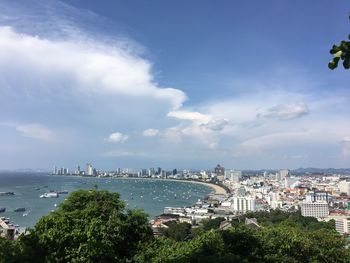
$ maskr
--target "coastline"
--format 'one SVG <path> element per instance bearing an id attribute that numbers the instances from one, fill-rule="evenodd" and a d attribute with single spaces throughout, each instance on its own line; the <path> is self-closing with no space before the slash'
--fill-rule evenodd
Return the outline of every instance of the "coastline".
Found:
<path id="1" fill-rule="evenodd" d="M 218 185 L 210 183 L 195 181 L 187 181 L 189 182 L 205 185 L 211 187 L 216 195 L 223 195 L 227 194 L 227 191 L 222 187 Z"/>
<path id="2" fill-rule="evenodd" d="M 216 195 L 223 195 L 227 194 L 227 193 L 226 189 L 218 185 L 212 183 L 200 181 L 192 180 L 172 179 L 151 178 L 147 177 L 143 178 L 137 177 L 107 177 L 105 178 L 117 179 L 132 179 L 155 180 L 162 180 L 187 183 L 192 183 L 204 185 L 209 187 L 213 189 L 212 193 Z M 78 177 L 85 178 L 85 176 L 75 175 L 62 175 L 65 176 L 74 177 Z M 93 178 L 103 178 L 105 177 L 90 177 Z M 60 175 L 55 175 L 58 176 Z"/>
<path id="3" fill-rule="evenodd" d="M 226 190 L 222 187 L 218 185 L 206 182 L 192 180 L 188 180 L 172 179 L 156 179 L 158 180 L 162 180 L 173 181 L 178 182 L 191 183 L 199 184 L 207 186 L 213 189 L 213 193 L 217 195 L 223 195 L 227 194 Z M 149 179 L 153 179 L 155 178 L 151 178 Z"/>

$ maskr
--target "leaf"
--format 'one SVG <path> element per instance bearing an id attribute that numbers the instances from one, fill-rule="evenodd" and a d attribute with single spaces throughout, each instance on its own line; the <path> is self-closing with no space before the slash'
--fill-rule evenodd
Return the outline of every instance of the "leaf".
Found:
<path id="1" fill-rule="evenodd" d="M 350 59 L 348 56 L 343 62 L 343 66 L 345 69 L 349 69 L 350 67 Z"/>
<path id="2" fill-rule="evenodd" d="M 333 69 L 337 68 L 338 64 L 340 58 L 338 57 L 337 57 L 333 59 L 329 62 L 328 66 L 331 70 L 335 70 Z"/>

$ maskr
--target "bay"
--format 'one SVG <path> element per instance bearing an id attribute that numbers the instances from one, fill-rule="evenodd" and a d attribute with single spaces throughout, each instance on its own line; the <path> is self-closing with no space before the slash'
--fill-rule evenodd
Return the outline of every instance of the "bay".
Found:
<path id="1" fill-rule="evenodd" d="M 101 189 L 120 193 L 121 197 L 130 209 L 142 208 L 149 215 L 150 220 L 157 215 L 161 214 L 166 206 L 173 206 L 182 207 L 191 205 L 211 192 L 211 188 L 207 186 L 188 182 L 178 181 L 131 178 L 99 178 L 64 176 L 54 176 L 41 173 L 14 173 L 2 172 L 0 175 L 0 192 L 14 192 L 14 195 L 4 196 L 0 196 L 0 207 L 6 207 L 6 212 L 0 214 L 0 216 L 9 217 L 12 222 L 21 226 L 28 227 L 33 227 L 40 218 L 56 208 L 69 195 L 65 194 L 60 194 L 58 198 L 40 198 L 39 196 L 46 192 L 53 191 L 66 191 L 70 192 L 80 189 L 92 189 L 96 186 Z M 27 210 L 24 212 L 14 212 L 15 208 L 23 207 Z"/>

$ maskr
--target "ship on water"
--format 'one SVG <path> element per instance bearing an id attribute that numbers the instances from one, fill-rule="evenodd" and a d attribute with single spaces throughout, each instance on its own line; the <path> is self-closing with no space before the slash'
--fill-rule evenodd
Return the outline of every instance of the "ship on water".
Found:
<path id="1" fill-rule="evenodd" d="M 14 212 L 22 212 L 26 211 L 26 208 L 22 207 L 14 209 Z"/>
<path id="2" fill-rule="evenodd" d="M 9 196 L 14 195 L 14 192 L 0 192 L 0 196 Z"/>
<path id="3" fill-rule="evenodd" d="M 54 192 L 49 192 L 47 193 L 42 194 L 44 195 L 40 195 L 40 198 L 57 198 L 59 197 L 58 193 Z"/>

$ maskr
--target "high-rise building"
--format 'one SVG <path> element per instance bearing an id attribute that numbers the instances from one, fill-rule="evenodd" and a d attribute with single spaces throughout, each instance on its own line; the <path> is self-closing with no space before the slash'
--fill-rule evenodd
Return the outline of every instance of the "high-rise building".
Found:
<path id="1" fill-rule="evenodd" d="M 280 180 L 283 181 L 288 175 L 289 177 L 289 170 L 287 169 L 283 169 L 279 171 L 280 176 Z"/>
<path id="2" fill-rule="evenodd" d="M 225 174 L 225 168 L 218 164 L 214 169 L 214 173 L 218 176 L 224 176 Z"/>
<path id="3" fill-rule="evenodd" d="M 86 175 L 88 176 L 92 176 L 93 174 L 93 168 L 91 164 L 89 163 L 87 163 L 86 166 Z"/>
<path id="4" fill-rule="evenodd" d="M 344 193 L 348 195 L 350 195 L 350 181 L 345 180 L 341 180 L 338 184 L 338 186 L 340 193 Z"/>
<path id="5" fill-rule="evenodd" d="M 284 187 L 287 188 L 295 188 L 297 185 L 299 181 L 299 178 L 297 177 L 288 177 L 290 176 L 284 178 Z"/>
<path id="6" fill-rule="evenodd" d="M 226 179 L 231 181 L 232 182 L 238 182 L 242 177 L 242 171 L 228 170 L 226 171 L 225 172 L 225 177 Z"/>
<path id="7" fill-rule="evenodd" d="M 336 231 L 340 233 L 341 234 L 349 234 L 350 232 L 350 217 L 342 217 L 344 218 L 339 218 L 335 219 L 335 225 Z"/>
<path id="8" fill-rule="evenodd" d="M 325 201 L 310 202 L 304 201 L 301 205 L 301 212 L 302 216 L 308 217 L 323 218 L 328 216 L 329 214 L 329 207 L 327 202 Z"/>
<path id="9" fill-rule="evenodd" d="M 160 174 L 162 178 L 167 178 L 166 173 L 166 171 L 165 170 L 161 170 L 161 173 Z"/>
<path id="10" fill-rule="evenodd" d="M 250 196 L 246 196 L 244 197 L 240 196 L 236 196 L 232 198 L 232 207 L 235 212 L 240 213 L 244 213 L 250 211 L 255 211 L 256 207 L 255 206 L 255 198 Z"/>
<path id="11" fill-rule="evenodd" d="M 147 175 L 147 170 L 146 169 L 142 169 L 141 172 L 141 177 L 146 177 Z"/>
<path id="12" fill-rule="evenodd" d="M 327 191 L 310 191 L 306 196 L 306 201 L 309 202 L 326 201 L 328 203 L 329 203 L 331 198 Z"/>
<path id="13" fill-rule="evenodd" d="M 154 168 L 150 168 L 148 171 L 148 176 L 150 176 L 150 177 L 154 175 Z"/>

